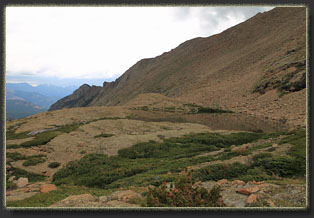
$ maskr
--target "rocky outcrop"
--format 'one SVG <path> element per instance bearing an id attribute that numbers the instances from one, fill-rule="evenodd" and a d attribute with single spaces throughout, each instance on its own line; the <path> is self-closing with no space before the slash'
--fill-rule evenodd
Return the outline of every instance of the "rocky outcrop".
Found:
<path id="1" fill-rule="evenodd" d="M 101 86 L 90 86 L 86 84 L 85 84 L 81 86 L 69 96 L 63 98 L 55 103 L 50 107 L 49 111 L 57 110 L 62 108 L 66 108 L 81 107 L 88 106 L 93 99 L 98 95 L 101 90 Z"/>

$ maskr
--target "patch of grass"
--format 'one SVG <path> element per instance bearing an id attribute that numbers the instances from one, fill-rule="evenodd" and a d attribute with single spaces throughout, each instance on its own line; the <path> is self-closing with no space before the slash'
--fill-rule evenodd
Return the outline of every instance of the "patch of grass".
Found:
<path id="1" fill-rule="evenodd" d="M 79 128 L 80 124 L 76 123 L 72 123 L 74 124 L 69 124 L 63 125 L 56 130 L 56 131 L 61 132 L 67 133 L 77 130 Z"/>
<path id="2" fill-rule="evenodd" d="M 203 153 L 214 151 L 224 148 L 228 149 L 232 145 L 239 145 L 255 141 L 261 138 L 266 139 L 279 134 L 253 133 L 240 132 L 226 135 L 208 133 L 192 134 L 177 138 L 164 139 L 163 142 L 159 142 L 151 141 L 143 143 L 139 143 L 127 148 L 119 150 L 117 156 L 108 156 L 101 154 L 90 154 L 86 155 L 79 160 L 70 162 L 59 170 L 53 177 L 53 182 L 57 185 L 63 184 L 80 185 L 107 189 L 134 186 L 144 186 L 153 185 L 157 186 L 165 182 L 173 182 L 177 177 L 179 172 L 182 172 L 186 167 L 212 161 L 217 158 L 209 155 L 205 156 L 196 156 Z M 241 178 L 246 181 L 253 180 L 259 181 L 273 178 L 270 172 L 277 173 L 272 169 L 267 171 L 262 162 L 263 160 L 269 158 L 273 160 L 272 154 L 263 154 L 253 157 L 253 164 L 249 166 L 239 163 L 235 163 L 227 165 L 218 164 L 205 167 L 195 171 L 201 181 L 210 180 Z M 291 163 L 274 159 L 273 165 L 276 170 L 280 164 Z M 235 156 L 239 154 L 230 150 L 228 155 Z M 259 147 L 270 146 L 264 144 Z"/>
<path id="3" fill-rule="evenodd" d="M 40 193 L 33 196 L 29 198 L 22 200 L 14 201 L 10 201 L 6 202 L 6 206 L 9 207 L 47 207 L 72 195 L 77 195 L 89 193 L 95 196 L 99 196 L 108 195 L 114 191 L 115 190 L 106 190 L 94 188 L 79 187 L 71 186 L 66 186 L 62 185 L 64 186 L 59 186 L 58 185 L 57 190 L 46 193 Z"/>
<path id="4" fill-rule="evenodd" d="M 13 149 L 20 148 L 20 146 L 16 144 L 10 144 L 5 146 L 7 147 L 5 148 L 9 149 Z"/>
<path id="5" fill-rule="evenodd" d="M 94 138 L 98 138 L 101 137 L 105 138 L 110 137 L 115 135 L 111 134 L 104 133 L 99 135 L 94 136 Z"/>
<path id="6" fill-rule="evenodd" d="M 45 176 L 33 173 L 28 172 L 22 169 L 11 167 L 10 171 L 6 174 L 7 178 L 9 178 L 11 176 L 16 176 L 16 178 L 24 177 L 28 178 L 29 182 L 36 182 L 43 181 L 45 178 Z"/>
<path id="7" fill-rule="evenodd" d="M 48 164 L 48 167 L 51 168 L 56 168 L 60 166 L 60 163 L 58 162 L 52 162 Z"/>
<path id="8" fill-rule="evenodd" d="M 23 160 L 27 159 L 27 156 L 21 154 L 17 152 L 7 152 L 6 154 L 6 158 L 9 158 L 13 160 L 14 161 Z"/>
<path id="9" fill-rule="evenodd" d="M 27 158 L 27 160 L 23 162 L 23 166 L 34 166 L 40 163 L 44 163 L 46 160 L 46 158 L 42 158 L 46 156 L 42 155 L 33 155 L 35 156 L 31 156 Z"/>
<path id="10" fill-rule="evenodd" d="M 195 104 L 183 104 L 186 106 L 190 107 L 190 111 L 193 113 L 234 113 L 233 111 L 220 109 L 218 108 L 213 108 L 205 107 Z"/>
<path id="11" fill-rule="evenodd" d="M 45 132 L 37 134 L 33 140 L 21 143 L 20 146 L 23 147 L 30 147 L 34 146 L 43 145 L 47 144 L 49 142 L 58 135 L 60 134 L 59 132 L 55 131 L 51 131 L 49 132 Z"/>
<path id="12" fill-rule="evenodd" d="M 6 190 L 13 190 L 17 188 L 17 185 L 11 181 L 6 181 Z"/>

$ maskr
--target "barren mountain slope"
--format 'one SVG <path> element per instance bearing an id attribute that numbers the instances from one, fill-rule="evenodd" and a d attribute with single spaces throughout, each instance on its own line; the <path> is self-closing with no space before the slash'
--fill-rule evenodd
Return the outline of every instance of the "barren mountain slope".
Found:
<path id="1" fill-rule="evenodd" d="M 289 7 L 276 8 L 268 12 L 258 14 L 252 18 L 221 33 L 207 38 L 197 38 L 184 42 L 176 48 L 157 57 L 141 60 L 133 66 L 114 82 L 109 83 L 105 82 L 103 87 L 91 87 L 85 92 L 82 87 L 75 92 L 80 92 L 80 98 L 75 98 L 71 95 L 55 103 L 49 110 L 55 110 L 66 107 L 99 106 L 117 105 L 123 104 L 142 93 L 159 93 L 171 97 L 179 98 L 185 101 L 192 102 L 206 106 L 228 108 L 237 112 L 242 112 L 273 119 L 287 121 L 296 125 L 304 125 L 306 105 L 305 72 L 306 41 L 305 8 Z M 82 103 L 80 99 L 88 99 Z"/>

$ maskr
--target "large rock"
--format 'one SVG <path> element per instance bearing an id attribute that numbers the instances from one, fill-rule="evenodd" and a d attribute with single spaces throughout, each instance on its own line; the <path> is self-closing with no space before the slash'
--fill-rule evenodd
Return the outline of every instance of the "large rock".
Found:
<path id="1" fill-rule="evenodd" d="M 25 187 L 28 183 L 28 178 L 25 178 L 21 177 L 17 180 L 17 184 L 16 182 L 17 187 L 22 188 L 20 187 Z"/>

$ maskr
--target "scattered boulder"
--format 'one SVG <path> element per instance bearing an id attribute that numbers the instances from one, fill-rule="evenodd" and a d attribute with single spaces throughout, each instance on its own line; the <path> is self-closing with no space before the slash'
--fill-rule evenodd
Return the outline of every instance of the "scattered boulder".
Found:
<path id="1" fill-rule="evenodd" d="M 13 176 L 9 177 L 8 181 L 11 182 L 16 178 L 16 176 Z"/>
<path id="2" fill-rule="evenodd" d="M 246 203 L 248 204 L 252 204 L 257 202 L 257 195 L 253 194 L 251 194 L 248 198 Z"/>
<path id="3" fill-rule="evenodd" d="M 232 185 L 238 185 L 236 186 L 241 185 L 243 186 L 247 184 L 243 181 L 241 180 L 234 180 L 233 182 L 232 180 Z"/>
<path id="4" fill-rule="evenodd" d="M 20 187 L 25 187 L 28 183 L 28 178 L 21 177 L 17 180 L 17 184 L 16 182 L 17 187 L 22 188 Z"/>
<path id="5" fill-rule="evenodd" d="M 250 195 L 250 193 L 248 189 L 246 188 L 239 188 L 241 189 L 237 189 L 236 192 L 244 195 Z"/>
<path id="6" fill-rule="evenodd" d="M 223 179 L 218 181 L 217 182 L 216 184 L 220 186 L 226 183 L 228 183 L 228 180 L 227 179 Z"/>

